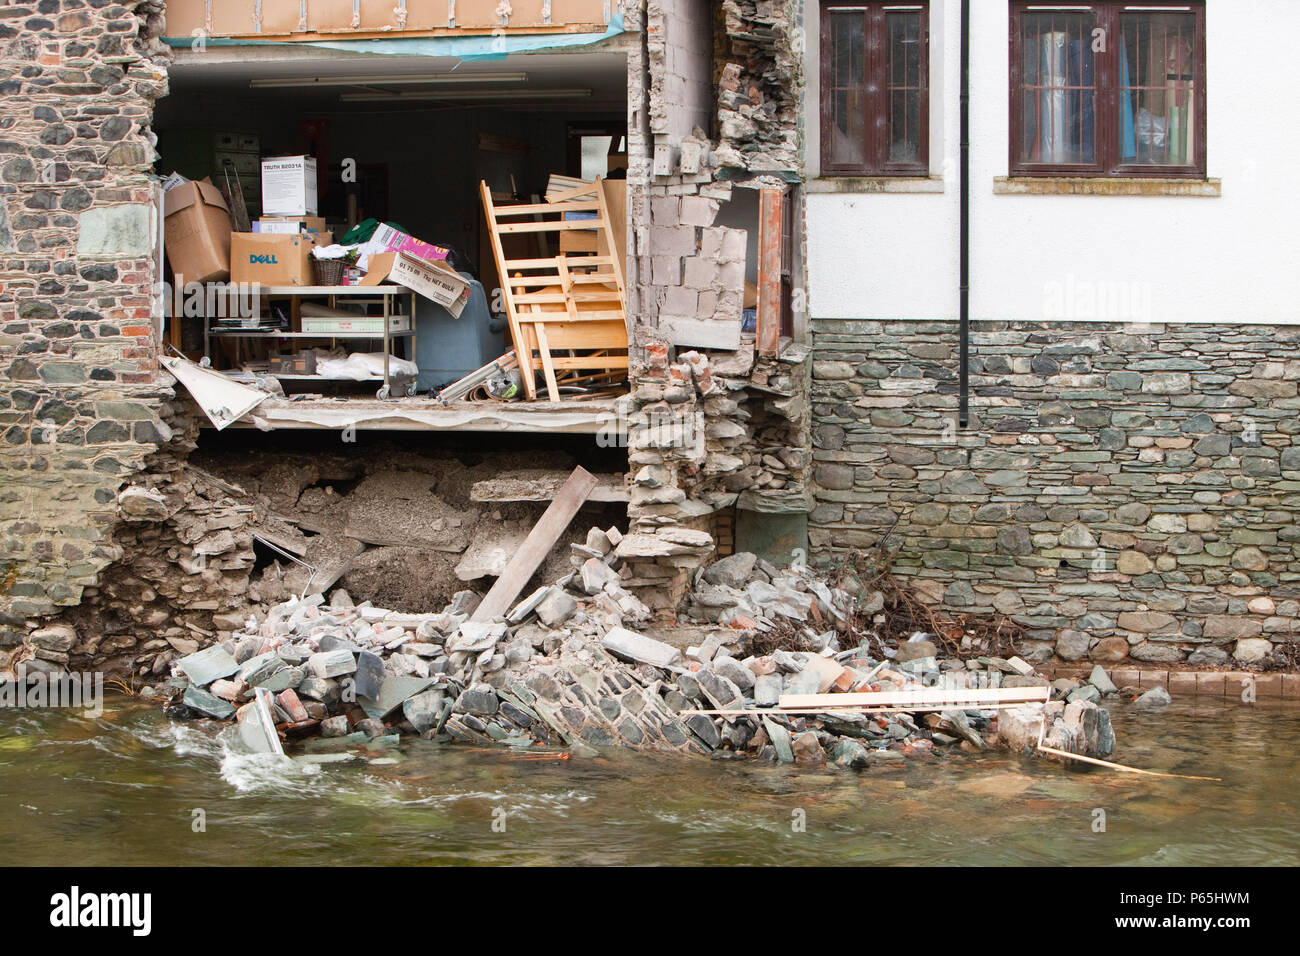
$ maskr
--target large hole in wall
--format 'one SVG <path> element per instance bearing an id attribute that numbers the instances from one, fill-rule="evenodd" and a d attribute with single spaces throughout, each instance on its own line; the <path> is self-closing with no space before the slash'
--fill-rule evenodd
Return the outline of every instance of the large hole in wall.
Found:
<path id="1" fill-rule="evenodd" d="M 188 463 L 240 489 L 253 510 L 254 555 L 249 596 L 252 603 L 275 602 L 332 577 L 326 591 L 342 586 L 354 600 L 405 611 L 441 610 L 458 589 L 487 591 L 550 501 L 518 499 L 544 494 L 544 488 L 580 465 L 602 478 L 600 498 L 621 484 L 627 452 L 598 447 L 591 437 L 358 432 L 353 442 L 342 442 L 340 433 L 205 431 Z M 571 570 L 569 544 L 583 542 L 591 526 L 628 528 L 625 501 L 591 501 L 583 508 L 549 555 L 530 587 L 550 582 Z"/>

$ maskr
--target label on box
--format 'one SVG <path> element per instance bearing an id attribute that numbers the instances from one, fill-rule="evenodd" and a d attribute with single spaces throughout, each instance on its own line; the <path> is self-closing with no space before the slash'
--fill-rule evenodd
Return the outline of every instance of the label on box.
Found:
<path id="1" fill-rule="evenodd" d="M 391 252 L 404 252 L 428 260 L 443 260 L 447 258 L 449 250 L 417 239 L 386 224 L 382 224 L 376 229 L 371 241 L 384 250 Z"/>
<path id="2" fill-rule="evenodd" d="M 317 216 L 317 163 L 315 157 L 297 156 L 262 160 L 261 169 L 263 213 L 268 216 Z"/>
<path id="3" fill-rule="evenodd" d="M 470 290 L 470 283 L 444 262 L 427 260 L 399 251 L 387 278 L 441 305 L 455 318 L 459 318 L 468 301 Z"/>

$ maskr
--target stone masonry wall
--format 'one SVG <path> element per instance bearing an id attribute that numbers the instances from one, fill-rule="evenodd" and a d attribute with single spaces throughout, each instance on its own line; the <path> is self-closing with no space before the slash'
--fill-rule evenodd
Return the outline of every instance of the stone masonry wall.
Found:
<path id="1" fill-rule="evenodd" d="M 152 328 L 156 215 L 149 178 L 154 141 L 149 125 L 153 101 L 166 92 L 166 52 L 160 43 L 162 3 L 101 0 L 32 0 L 0 4 L 0 383 L 0 648 L 21 639 L 23 619 L 74 603 L 118 553 L 111 543 L 118 487 L 171 432 L 157 415 L 170 390 L 155 378 L 155 345 Z"/>
<path id="2" fill-rule="evenodd" d="M 816 320 L 814 324 L 813 413 L 816 506 L 809 531 L 815 560 L 829 564 L 841 550 L 874 547 L 887 537 L 895 572 L 909 575 L 927 596 L 956 610 L 1004 611 L 1029 628 L 1029 654 L 1077 660 L 1213 663 L 1259 660 L 1281 642 L 1300 640 L 1300 327 L 973 323 L 971 352 L 971 429 L 956 430 L 958 344 L 956 323 Z"/>

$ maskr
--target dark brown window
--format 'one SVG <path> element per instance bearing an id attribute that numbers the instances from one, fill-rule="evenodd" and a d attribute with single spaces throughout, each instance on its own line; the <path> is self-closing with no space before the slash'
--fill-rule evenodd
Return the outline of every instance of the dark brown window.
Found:
<path id="1" fill-rule="evenodd" d="M 1116 2 L 1054 5 L 1013 0 L 1011 4 L 1010 83 L 1010 168 L 1013 175 L 1038 175 L 1203 178 L 1206 174 L 1206 72 L 1204 2 L 1152 0 L 1138 5 Z"/>
<path id="2" fill-rule="evenodd" d="M 823 175 L 926 175 L 928 171 L 928 3 L 845 3 L 822 0 L 820 11 L 821 69 L 821 162 Z"/>

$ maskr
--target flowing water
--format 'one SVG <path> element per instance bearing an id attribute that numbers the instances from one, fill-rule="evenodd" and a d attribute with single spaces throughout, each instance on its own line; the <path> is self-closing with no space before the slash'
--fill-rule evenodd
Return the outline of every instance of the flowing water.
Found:
<path id="1" fill-rule="evenodd" d="M 911 761 L 900 770 L 804 770 L 737 760 L 711 760 L 615 752 L 590 761 L 410 740 L 392 756 L 310 765 L 227 755 L 212 724 L 171 722 L 153 705 L 109 697 L 102 717 L 92 720 L 64 711 L 0 711 L 0 833 L 11 864 L 73 865 L 618 864 L 1118 864 L 1227 865 L 1300 864 L 1300 710 L 1276 704 L 1177 702 L 1162 712 L 1142 712 L 1120 703 L 1111 708 L 1121 748 L 1115 758 L 1134 766 L 1224 778 L 1221 783 L 1072 770 L 1040 760 L 993 753 Z"/>

